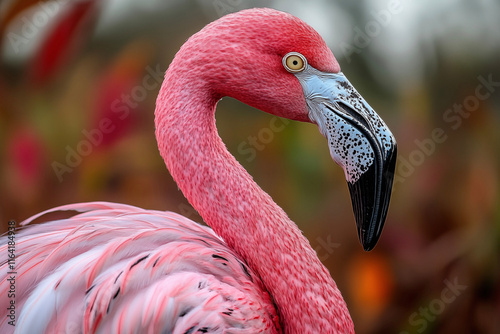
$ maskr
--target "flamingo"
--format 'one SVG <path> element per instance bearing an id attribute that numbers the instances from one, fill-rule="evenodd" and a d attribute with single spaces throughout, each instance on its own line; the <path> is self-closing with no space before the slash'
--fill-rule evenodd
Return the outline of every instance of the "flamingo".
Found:
<path id="1" fill-rule="evenodd" d="M 387 215 L 396 157 L 396 142 L 388 127 L 346 79 L 332 53 L 318 33 L 308 25 L 292 15 L 271 9 L 249 9 L 225 16 L 209 24 L 190 38 L 179 50 L 168 69 L 157 99 L 155 114 L 156 135 L 160 152 L 172 176 L 185 196 L 212 229 L 200 225 L 173 212 L 153 211 L 122 204 L 96 202 L 67 205 L 45 211 L 24 221 L 24 226 L 45 214 L 62 211 L 77 212 L 72 217 L 21 228 L 15 237 L 15 258 L 3 261 L 1 268 L 1 332 L 37 333 L 354 333 L 354 327 L 346 304 L 332 277 L 300 230 L 227 150 L 217 132 L 215 121 L 216 104 L 223 96 L 229 96 L 273 115 L 315 124 L 327 139 L 332 159 L 343 168 L 350 191 L 360 241 L 365 250 L 371 250 L 377 242 Z M 9 239 L 4 235 L 0 255 L 8 254 Z M 15 315 L 6 308 L 14 299 Z M 14 281 L 15 298 L 7 297 Z"/>

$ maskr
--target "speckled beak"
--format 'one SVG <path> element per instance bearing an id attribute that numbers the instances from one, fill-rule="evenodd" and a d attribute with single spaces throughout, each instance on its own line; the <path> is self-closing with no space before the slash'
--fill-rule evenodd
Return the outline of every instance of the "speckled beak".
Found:
<path id="1" fill-rule="evenodd" d="M 305 69 L 295 75 L 301 83 L 309 110 L 309 116 L 312 121 L 317 124 L 323 135 L 327 138 L 331 155 L 335 162 L 343 168 L 350 192 L 360 242 L 366 251 L 373 249 L 379 239 L 385 221 L 390 200 L 397 153 L 397 148 L 395 138 L 382 120 L 354 88 L 342 73 L 323 73 L 308 65 Z"/>

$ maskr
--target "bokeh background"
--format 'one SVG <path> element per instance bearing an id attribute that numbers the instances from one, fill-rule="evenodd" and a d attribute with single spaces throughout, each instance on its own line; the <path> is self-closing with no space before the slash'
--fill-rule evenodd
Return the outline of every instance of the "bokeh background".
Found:
<path id="1" fill-rule="evenodd" d="M 104 200 L 179 212 L 195 220 L 202 221 L 180 193 L 159 156 L 154 135 L 153 112 L 162 74 L 183 42 L 204 25 L 228 13 L 251 7 L 271 7 L 293 13 L 317 29 L 331 47 L 347 77 L 385 120 L 398 140 L 399 156 L 393 195 L 385 230 L 377 247 L 370 253 L 363 252 L 357 238 L 351 206 L 342 171 L 331 161 L 326 143 L 314 125 L 283 122 L 226 97 L 218 104 L 217 121 L 219 132 L 231 152 L 301 228 L 340 287 L 347 302 L 358 333 L 500 333 L 500 222 L 499 189 L 500 142 L 500 2 L 493 0 L 422 0 L 338 1 L 146 0 L 53 0 L 2 0 L 0 4 L 0 229 L 5 232 L 9 218 L 19 222 L 44 209 L 74 202 Z M 112 124 L 107 133 L 96 134 L 105 118 Z"/>

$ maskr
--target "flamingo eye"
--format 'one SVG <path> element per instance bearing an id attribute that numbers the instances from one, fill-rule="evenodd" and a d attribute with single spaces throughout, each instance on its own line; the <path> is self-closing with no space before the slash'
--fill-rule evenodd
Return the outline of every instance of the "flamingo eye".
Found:
<path id="1" fill-rule="evenodd" d="M 286 70 L 292 73 L 299 72 L 305 69 L 307 62 L 306 58 L 301 54 L 297 52 L 290 52 L 283 57 L 282 63 Z"/>

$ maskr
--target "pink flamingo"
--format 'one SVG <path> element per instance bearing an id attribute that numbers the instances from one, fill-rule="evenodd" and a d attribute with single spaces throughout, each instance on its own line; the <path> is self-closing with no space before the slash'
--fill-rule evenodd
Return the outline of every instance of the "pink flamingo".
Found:
<path id="1" fill-rule="evenodd" d="M 327 138 L 332 158 L 343 167 L 349 185 L 360 240 L 367 251 L 373 248 L 380 235 L 389 202 L 396 154 L 395 140 L 385 124 L 346 79 L 333 55 L 317 32 L 300 20 L 288 14 L 269 9 L 251 9 L 226 16 L 208 25 L 184 44 L 170 65 L 158 97 L 156 111 L 156 133 L 160 152 L 169 170 L 186 197 L 213 230 L 199 225 L 175 213 L 145 210 L 127 205 L 99 202 L 68 205 L 43 212 L 25 221 L 24 225 L 46 213 L 64 210 L 78 211 L 73 217 L 30 226 L 18 232 L 15 248 L 16 258 L 3 262 L 1 269 L 1 333 L 7 333 L 15 328 L 8 323 L 14 318 L 16 333 L 302 333 L 352 333 L 354 329 L 347 307 L 335 283 L 300 230 L 259 186 L 227 150 L 217 133 L 214 115 L 217 101 L 224 96 L 230 96 L 274 115 L 316 124 Z M 15 280 L 15 299 L 8 297 L 13 276 Z M 8 254 L 8 239 L 4 238 L 0 253 Z M 8 308 L 14 299 L 15 316 Z"/>

